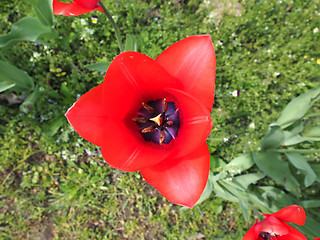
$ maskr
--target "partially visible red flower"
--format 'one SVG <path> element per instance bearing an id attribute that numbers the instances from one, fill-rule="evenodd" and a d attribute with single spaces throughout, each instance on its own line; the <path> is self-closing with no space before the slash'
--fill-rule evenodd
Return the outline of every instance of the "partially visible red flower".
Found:
<path id="1" fill-rule="evenodd" d="M 314 237 L 314 240 L 320 240 L 320 236 L 319 238 Z"/>
<path id="2" fill-rule="evenodd" d="M 286 222 L 290 222 L 299 225 L 304 225 L 306 218 L 306 214 L 303 208 L 299 206 L 295 205 L 290 206 L 286 207 L 275 213 L 271 214 L 263 214 L 265 219 L 260 222 L 256 221 L 254 225 L 250 229 L 243 238 L 243 240 L 308 240 L 304 235 L 294 228 L 288 225 Z"/>
<path id="3" fill-rule="evenodd" d="M 73 2 L 69 3 L 64 3 L 57 0 L 53 0 L 53 11 L 54 15 L 55 15 L 76 16 L 90 12 L 96 10 L 103 12 L 103 11 L 102 7 L 98 4 L 99 0 L 73 0 Z"/>
<path id="4" fill-rule="evenodd" d="M 205 187 L 208 178 L 210 163 L 210 154 L 206 144 L 206 140 L 212 128 L 210 113 L 214 98 L 215 66 L 215 54 L 210 35 L 188 37 L 172 45 L 154 60 L 140 53 L 134 52 L 124 52 L 117 56 L 109 66 L 103 83 L 82 96 L 67 112 L 66 116 L 73 127 L 82 137 L 96 145 L 101 146 L 102 154 L 107 163 L 113 167 L 126 171 L 140 171 L 145 180 L 160 191 L 163 196 L 173 203 L 189 207 L 193 207 L 200 197 Z"/>

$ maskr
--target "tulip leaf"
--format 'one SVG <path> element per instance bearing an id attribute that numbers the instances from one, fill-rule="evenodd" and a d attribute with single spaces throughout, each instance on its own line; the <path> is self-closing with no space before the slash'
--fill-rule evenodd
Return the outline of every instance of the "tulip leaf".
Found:
<path id="1" fill-rule="evenodd" d="M 21 107 L 19 107 L 21 111 L 26 113 L 29 112 L 29 111 L 34 105 L 39 98 L 40 96 L 40 92 L 39 90 L 35 90 L 32 94 L 30 94 L 20 106 Z"/>
<path id="2" fill-rule="evenodd" d="M 38 19 L 31 17 L 25 17 L 12 25 L 12 28 L 10 33 L 6 35 L 2 36 L 0 36 L 0 48 L 15 43 L 22 41 L 36 41 L 42 37 L 48 35 L 52 36 L 53 34 L 53 29 L 50 27 L 42 24 Z"/>
<path id="3" fill-rule="evenodd" d="M 291 173 L 289 167 L 288 163 L 284 161 L 281 157 L 280 153 L 274 152 L 253 152 L 252 154 L 252 158 L 259 168 L 262 171 L 267 175 L 276 181 L 284 185 L 285 189 L 291 192 L 297 196 L 301 195 L 300 194 L 299 184 L 298 182 Z"/>
<path id="4" fill-rule="evenodd" d="M 295 167 L 303 172 L 305 176 L 304 183 L 306 187 L 310 186 L 316 179 L 316 175 L 308 163 L 306 158 L 301 155 L 298 153 L 290 152 L 292 153 L 285 153 L 285 154 L 289 160 Z"/>
<path id="5" fill-rule="evenodd" d="M 305 200 L 301 202 L 301 206 L 304 208 L 320 208 L 320 200 Z"/>
<path id="6" fill-rule="evenodd" d="M 293 145 L 306 141 L 307 141 L 309 140 L 305 138 L 298 134 L 299 135 L 293 135 L 295 136 L 289 135 L 291 136 L 286 136 L 286 132 L 284 132 L 285 136 L 285 140 L 286 139 L 283 143 L 284 146 L 289 146 Z"/>
<path id="7" fill-rule="evenodd" d="M 128 34 L 127 34 L 126 38 L 125 47 L 125 51 L 138 51 L 138 43 L 137 39 L 134 35 Z"/>
<path id="8" fill-rule="evenodd" d="M 66 119 L 64 115 L 61 115 L 51 120 L 46 124 L 45 125 L 43 129 L 43 134 L 48 137 L 50 137 L 54 136 L 63 125 L 66 121 Z"/>
<path id="9" fill-rule="evenodd" d="M 243 200 L 240 200 L 239 198 L 239 204 L 244 216 L 245 219 L 248 223 L 249 219 L 249 213 L 248 208 L 249 210 L 249 205 L 247 201 Z"/>
<path id="10" fill-rule="evenodd" d="M 232 173 L 240 173 L 248 169 L 254 165 L 254 163 L 250 155 L 248 154 L 243 154 L 239 156 L 230 161 L 226 166 L 224 166 L 223 170 Z"/>
<path id="11" fill-rule="evenodd" d="M 286 128 L 294 123 L 298 120 L 302 118 L 313 104 L 313 103 L 319 99 L 320 91 L 320 87 L 317 88 L 313 89 L 312 89 L 301 95 L 293 99 L 285 108 L 278 119 L 274 124 L 277 125 L 281 126 L 282 129 Z"/>
<path id="12" fill-rule="evenodd" d="M 271 128 L 267 135 L 262 139 L 261 144 L 261 148 L 262 150 L 271 149 L 275 149 L 281 146 L 284 141 L 285 137 L 285 136 L 282 130 L 279 126 L 271 126 Z"/>
<path id="13" fill-rule="evenodd" d="M 254 184 L 255 183 L 259 180 L 265 177 L 265 174 L 263 173 L 248 173 L 250 174 L 246 174 L 235 177 L 231 180 L 240 186 L 244 189 L 247 189 L 250 184 Z"/>
<path id="14" fill-rule="evenodd" d="M 33 80 L 28 74 L 14 66 L 6 62 L 0 61 L 0 84 L 4 83 L 3 85 L 4 87 L 7 82 L 7 88 L 9 83 L 14 84 L 10 89 L 19 92 L 23 92 L 32 90 L 34 86 L 33 81 Z"/>
<path id="15" fill-rule="evenodd" d="M 237 197 L 236 197 L 223 186 L 217 181 L 212 181 L 213 189 L 217 196 L 225 199 L 230 201 L 237 202 L 239 201 Z"/>
<path id="16" fill-rule="evenodd" d="M 312 127 L 303 132 L 302 135 L 303 137 L 311 141 L 320 141 L 320 126 L 316 126 Z"/>
<path id="17" fill-rule="evenodd" d="M 9 89 L 15 86 L 15 83 L 14 83 L 10 81 L 8 81 L 4 79 L 0 79 L 0 93 Z"/>
<path id="18" fill-rule="evenodd" d="M 33 7 L 34 10 L 37 16 L 41 23 L 47 26 L 53 26 L 53 15 L 52 4 L 53 0 L 31 0 Z"/>
<path id="19" fill-rule="evenodd" d="M 311 164 L 311 168 L 312 168 L 316 175 L 316 181 L 320 183 L 320 164 Z"/>
<path id="20" fill-rule="evenodd" d="M 98 62 L 100 63 L 95 63 L 87 65 L 84 67 L 86 68 L 93 71 L 99 71 L 105 73 L 107 70 L 110 64 L 110 62 Z"/>

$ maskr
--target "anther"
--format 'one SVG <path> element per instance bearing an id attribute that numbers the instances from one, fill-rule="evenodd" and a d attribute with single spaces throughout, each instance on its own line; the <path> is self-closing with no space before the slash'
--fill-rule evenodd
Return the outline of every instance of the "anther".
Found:
<path id="1" fill-rule="evenodd" d="M 161 134 L 159 142 L 161 145 L 165 139 L 165 132 L 163 131 L 161 131 Z"/>
<path id="2" fill-rule="evenodd" d="M 171 126 L 172 124 L 173 126 L 173 122 L 171 121 L 167 121 L 167 123 L 166 121 L 167 125 Z"/>
<path id="3" fill-rule="evenodd" d="M 153 126 L 149 126 L 151 127 L 147 127 L 141 130 L 143 131 L 140 132 L 145 133 L 149 133 L 154 131 L 154 130 Z"/>
<path id="4" fill-rule="evenodd" d="M 143 117 L 136 117 L 131 119 L 134 121 L 140 123 L 145 123 L 149 120 L 147 118 Z"/>
<path id="5" fill-rule="evenodd" d="M 163 101 L 163 112 L 167 112 L 168 108 L 168 104 L 166 100 L 166 98 L 164 98 Z"/>
<path id="6" fill-rule="evenodd" d="M 152 108 L 152 107 L 148 105 L 143 102 L 142 103 L 143 107 L 150 113 L 153 114 L 154 112 L 154 108 Z"/>

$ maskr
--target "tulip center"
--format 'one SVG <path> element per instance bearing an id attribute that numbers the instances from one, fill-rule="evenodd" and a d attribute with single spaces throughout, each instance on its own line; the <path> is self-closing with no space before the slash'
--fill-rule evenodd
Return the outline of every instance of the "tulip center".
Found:
<path id="1" fill-rule="evenodd" d="M 259 235 L 260 238 L 257 239 L 262 240 L 278 240 L 278 238 L 276 234 L 272 232 L 271 233 L 265 232 L 260 232 Z"/>
<path id="2" fill-rule="evenodd" d="M 167 102 L 166 98 L 160 99 L 154 101 L 150 101 L 146 103 L 142 102 L 142 107 L 137 113 L 137 117 L 132 119 L 139 127 L 139 131 L 146 141 L 150 141 L 159 144 L 167 144 L 177 137 L 180 124 L 179 111 L 176 107 L 174 102 Z"/>

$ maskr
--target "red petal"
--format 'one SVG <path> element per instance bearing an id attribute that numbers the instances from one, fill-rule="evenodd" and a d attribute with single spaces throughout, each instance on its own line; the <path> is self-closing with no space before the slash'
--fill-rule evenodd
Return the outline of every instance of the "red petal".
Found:
<path id="1" fill-rule="evenodd" d="M 257 219 L 255 223 L 251 228 L 250 228 L 248 232 L 244 235 L 243 240 L 256 240 L 255 234 L 255 230 L 257 222 Z"/>
<path id="2" fill-rule="evenodd" d="M 146 169 L 142 169 L 141 173 L 145 180 L 158 190 L 165 198 L 174 203 L 192 208 L 199 199 L 206 185 L 208 177 L 210 165 L 210 154 L 207 145 L 203 144 L 202 146 L 190 154 L 182 158 L 168 158 L 157 165 Z"/>
<path id="3" fill-rule="evenodd" d="M 286 237 L 288 238 L 283 240 L 307 240 L 307 238 L 300 232 L 294 228 L 290 226 L 288 226 L 289 232 L 289 234 L 284 237 Z"/>
<path id="4" fill-rule="evenodd" d="M 264 220 L 257 224 L 256 233 L 257 235 L 258 236 L 261 231 L 263 232 L 274 233 L 278 235 L 285 235 L 289 233 L 288 225 L 282 221 L 277 218 L 272 216 L 269 216 L 264 219 Z M 260 230 L 257 231 L 257 228 L 258 229 Z"/>
<path id="5" fill-rule="evenodd" d="M 271 215 L 282 220 L 286 222 L 291 222 L 299 225 L 303 225 L 305 222 L 306 218 L 306 214 L 303 208 L 299 206 L 295 205 L 291 205 L 291 206 L 286 207 L 275 213 L 271 214 L 270 215 Z M 265 214 L 265 216 L 267 216 L 270 214 Z"/>
<path id="6" fill-rule="evenodd" d="M 202 105 L 195 98 L 184 92 L 179 90 L 173 89 L 166 89 L 166 91 L 176 97 L 179 110 L 180 120 L 181 122 L 179 131 L 174 143 L 174 149 L 175 157 L 181 157 L 188 154 L 192 152 L 203 144 L 209 135 L 212 128 L 212 122 L 210 114 L 208 110 Z"/>
<path id="7" fill-rule="evenodd" d="M 103 85 L 104 87 L 103 92 L 104 102 L 108 107 L 108 111 L 113 118 L 123 119 L 129 115 L 127 114 L 135 114 L 141 107 L 142 101 L 147 101 L 156 100 L 164 96 L 164 87 L 171 87 L 175 88 L 179 87 L 176 80 L 171 76 L 158 64 L 152 59 L 140 53 L 134 52 L 124 52 L 119 55 L 113 60 L 106 73 Z"/>
<path id="8" fill-rule="evenodd" d="M 96 10 L 103 12 L 103 10 L 101 6 L 99 6 L 92 8 L 88 8 L 81 6 L 74 2 L 70 3 L 64 3 L 57 0 L 53 0 L 53 11 L 54 15 L 76 16 L 80 15 Z"/>
<path id="9" fill-rule="evenodd" d="M 109 119 L 104 129 L 103 134 L 103 140 L 101 148 L 103 156 L 107 163 L 113 167 L 125 171 L 137 171 L 144 167 L 148 167 L 154 165 L 158 163 L 167 157 L 172 151 L 166 151 L 160 146 L 156 144 L 150 142 L 146 142 L 143 138 L 139 133 L 136 125 L 132 120 L 125 123 L 120 120 Z"/>
<path id="10" fill-rule="evenodd" d="M 96 145 L 101 145 L 100 141 L 103 127 L 107 120 L 106 112 L 102 104 L 102 83 L 80 97 L 78 101 L 67 111 L 66 116 L 68 120 L 75 130 L 80 136 Z"/>
<path id="11" fill-rule="evenodd" d="M 72 0 L 79 5 L 90 9 L 95 8 L 100 0 Z"/>
<path id="12" fill-rule="evenodd" d="M 184 39 L 172 45 L 158 56 L 155 60 L 173 76 L 179 79 L 183 85 L 183 90 L 198 99 L 209 111 L 211 110 L 214 98 L 215 71 L 216 65 L 215 53 L 210 34 L 200 36 L 192 36 Z"/>

